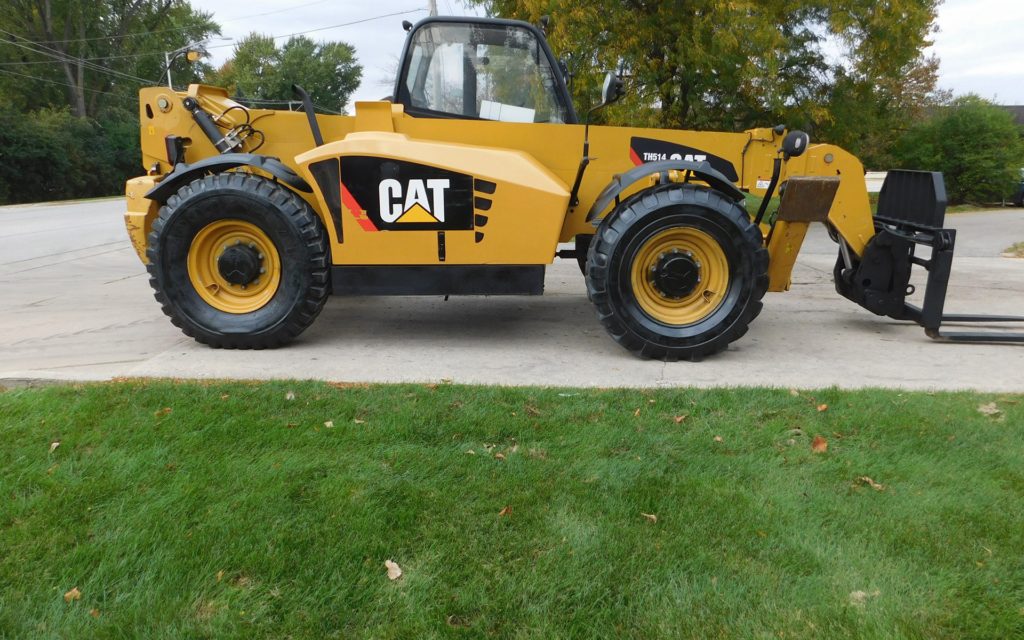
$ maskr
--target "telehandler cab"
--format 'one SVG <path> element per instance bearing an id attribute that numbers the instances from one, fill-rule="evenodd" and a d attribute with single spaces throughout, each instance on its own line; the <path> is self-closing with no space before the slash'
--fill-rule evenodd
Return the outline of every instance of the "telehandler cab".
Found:
<path id="1" fill-rule="evenodd" d="M 835 145 L 810 144 L 807 134 L 778 127 L 726 133 L 582 125 L 567 91 L 564 67 L 555 59 L 540 29 L 528 23 L 500 19 L 432 17 L 410 26 L 391 100 L 356 103 L 354 116 L 316 115 L 311 97 L 296 86 L 305 113 L 249 108 L 220 88 L 192 84 L 185 93 L 154 86 L 140 91 L 141 137 L 146 175 L 127 182 L 127 229 L 165 314 L 188 335 L 213 347 L 258 349 L 279 346 L 298 336 L 317 316 L 329 295 L 537 295 L 543 291 L 545 266 L 556 257 L 577 259 L 599 319 L 615 341 L 642 358 L 698 360 L 741 338 L 760 311 L 765 291 L 785 291 L 809 222 L 824 222 L 839 247 L 834 280 L 839 293 L 877 314 L 921 324 L 931 337 L 949 340 L 1023 341 L 1024 334 L 940 332 L 944 321 L 1021 321 L 1015 317 L 942 316 L 956 232 L 942 228 L 946 199 L 941 173 L 890 171 L 873 218 L 860 161 Z M 923 306 L 907 304 L 912 264 L 929 271 Z M 620 97 L 622 82 L 610 73 L 603 90 L 603 105 Z M 745 192 L 764 197 L 756 213 L 745 210 Z M 777 188 L 782 194 L 778 210 L 765 215 Z M 931 249 L 927 260 L 915 255 L 918 245 Z"/>

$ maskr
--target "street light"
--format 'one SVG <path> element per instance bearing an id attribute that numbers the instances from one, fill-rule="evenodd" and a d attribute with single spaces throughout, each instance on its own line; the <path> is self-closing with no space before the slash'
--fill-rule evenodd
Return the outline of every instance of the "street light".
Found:
<path id="1" fill-rule="evenodd" d="M 189 62 L 195 62 L 208 53 L 203 49 L 211 40 L 228 41 L 234 40 L 230 37 L 212 37 L 192 42 L 172 51 L 165 52 L 165 68 L 168 87 L 173 90 L 171 74 L 171 64 L 176 58 L 182 54 L 186 54 L 186 57 Z"/>

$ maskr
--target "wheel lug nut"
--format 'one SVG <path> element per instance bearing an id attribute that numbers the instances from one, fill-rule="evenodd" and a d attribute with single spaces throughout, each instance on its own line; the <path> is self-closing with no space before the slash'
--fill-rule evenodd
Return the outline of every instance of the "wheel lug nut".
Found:
<path id="1" fill-rule="evenodd" d="M 236 245 L 236 246 L 241 244 L 241 241 L 236 239 L 234 244 Z"/>
<path id="2" fill-rule="evenodd" d="M 250 242 L 248 246 L 252 249 L 255 249 L 256 247 L 255 243 L 251 242 Z"/>
<path id="3" fill-rule="evenodd" d="M 260 274 L 264 274 L 266 271 L 266 269 L 262 267 L 261 267 L 259 271 Z"/>
<path id="4" fill-rule="evenodd" d="M 258 255 L 258 259 L 261 260 L 263 260 L 265 256 L 264 255 L 263 253 L 259 253 Z"/>

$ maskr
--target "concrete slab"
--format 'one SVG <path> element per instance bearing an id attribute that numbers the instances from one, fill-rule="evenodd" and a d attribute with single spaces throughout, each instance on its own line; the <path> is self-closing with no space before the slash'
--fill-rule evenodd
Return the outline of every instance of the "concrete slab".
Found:
<path id="1" fill-rule="evenodd" d="M 800 388 L 885 386 L 912 389 L 969 389 L 1024 392 L 1024 347 L 1008 345 L 954 345 L 934 343 L 918 328 L 877 317 L 838 297 L 830 281 L 836 249 L 820 226 L 813 230 L 797 265 L 792 292 L 767 295 L 764 310 L 747 335 L 726 352 L 699 364 L 638 361 L 611 341 L 595 318 L 575 262 L 559 261 L 548 270 L 545 297 L 524 298 L 333 298 L 312 328 L 290 347 L 273 351 L 237 352 L 209 349 L 183 336 L 161 313 L 122 226 L 120 199 L 0 208 L 0 380 L 101 380 L 124 376 L 211 378 L 308 378 L 351 381 L 435 381 L 446 379 L 463 383 L 654 387 L 663 386 L 769 385 Z M 1002 249 L 1024 238 L 1024 212 L 999 211 L 948 216 L 948 224 L 959 229 L 958 250 L 947 311 L 1024 314 L 1024 261 L 998 257 Z"/>

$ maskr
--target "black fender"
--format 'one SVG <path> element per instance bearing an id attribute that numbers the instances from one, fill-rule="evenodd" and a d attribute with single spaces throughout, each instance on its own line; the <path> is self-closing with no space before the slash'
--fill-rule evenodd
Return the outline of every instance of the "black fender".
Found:
<path id="1" fill-rule="evenodd" d="M 744 193 L 722 174 L 705 161 L 700 163 L 681 160 L 665 160 L 639 165 L 621 174 L 616 175 L 597 197 L 586 218 L 587 222 L 598 224 L 597 216 L 607 207 L 610 202 L 635 183 L 653 174 L 670 171 L 688 171 L 696 178 L 707 183 L 714 189 L 733 201 L 740 202 L 745 198 Z"/>
<path id="2" fill-rule="evenodd" d="M 270 174 L 292 189 L 312 194 L 312 189 L 305 180 L 277 158 L 251 153 L 229 153 L 210 157 L 190 164 L 179 164 L 146 194 L 146 198 L 162 203 L 180 188 L 195 179 L 208 174 L 219 173 L 241 166 L 249 166 Z"/>

